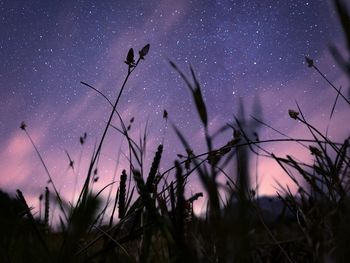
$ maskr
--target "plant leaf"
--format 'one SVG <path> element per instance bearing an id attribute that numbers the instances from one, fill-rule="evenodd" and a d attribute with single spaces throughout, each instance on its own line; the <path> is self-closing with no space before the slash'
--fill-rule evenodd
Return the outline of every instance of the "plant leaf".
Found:
<path id="1" fill-rule="evenodd" d="M 194 87 L 192 90 L 193 95 L 196 106 L 202 122 L 205 126 L 207 126 L 208 120 L 206 106 L 204 102 L 203 97 L 201 92 L 201 88 L 199 83 L 195 75 L 194 71 L 192 67 L 190 67 L 190 69 L 194 83 Z"/>

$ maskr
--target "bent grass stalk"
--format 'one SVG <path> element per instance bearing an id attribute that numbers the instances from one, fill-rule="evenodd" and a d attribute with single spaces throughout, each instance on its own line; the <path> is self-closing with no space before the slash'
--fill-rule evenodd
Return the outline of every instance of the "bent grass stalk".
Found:
<path id="1" fill-rule="evenodd" d="M 99 143 L 96 151 L 90 163 L 88 171 L 87 176 L 83 189 L 82 202 L 86 199 L 88 192 L 89 183 L 94 166 L 97 159 L 100 154 L 101 149 L 112 120 L 117 106 L 122 94 L 128 80 L 132 72 L 135 70 L 139 63 L 143 58 L 148 53 L 149 45 L 146 45 L 140 52 L 140 56 L 135 64 L 134 63 L 133 49 L 130 49 L 127 57 L 126 64 L 128 64 L 128 71 L 120 90 L 116 100 L 114 104 L 105 128 L 102 135 L 101 139 Z M 142 56 L 141 51 L 145 49 L 148 46 L 147 50 L 143 56 Z"/>
<path id="2" fill-rule="evenodd" d="M 39 151 L 29 133 L 27 130 L 27 125 L 23 122 L 22 122 L 20 127 L 25 133 L 29 139 L 40 161 L 43 166 L 46 173 L 53 188 L 61 210 L 66 220 L 68 220 L 65 210 L 63 206 L 63 202 L 57 189 L 49 171 Z"/>

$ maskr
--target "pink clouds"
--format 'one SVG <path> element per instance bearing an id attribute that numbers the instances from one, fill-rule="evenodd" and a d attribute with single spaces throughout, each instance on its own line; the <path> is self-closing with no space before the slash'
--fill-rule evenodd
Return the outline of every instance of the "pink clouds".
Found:
<path id="1" fill-rule="evenodd" d="M 1 153 L 2 167 L 2 173 L 0 179 L 0 184 L 1 188 L 9 188 L 13 189 L 17 187 L 27 180 L 31 173 L 33 168 L 32 161 L 30 157 L 31 153 L 31 147 L 30 142 L 26 139 L 24 134 L 19 131 L 12 135 L 12 136 L 7 142 L 4 149 Z"/>

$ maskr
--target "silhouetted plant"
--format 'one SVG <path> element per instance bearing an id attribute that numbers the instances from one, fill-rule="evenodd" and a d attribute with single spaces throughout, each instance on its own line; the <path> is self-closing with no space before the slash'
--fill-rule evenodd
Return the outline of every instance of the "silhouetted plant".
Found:
<path id="1" fill-rule="evenodd" d="M 85 180 L 77 201 L 70 203 L 65 202 L 58 191 L 39 151 L 29 133 L 26 123 L 22 122 L 20 126 L 31 142 L 45 170 L 49 184 L 40 200 L 44 199 L 44 221 L 40 212 L 37 220 L 21 191 L 17 190 L 17 201 L 0 192 L 0 207 L 10 207 L 9 212 L 0 218 L 0 262 L 207 262 L 346 262 L 349 257 L 350 228 L 348 222 L 350 218 L 350 175 L 349 136 L 340 143 L 335 142 L 306 119 L 299 105 L 287 111 L 291 120 L 308 129 L 311 139 L 297 139 L 280 132 L 261 119 L 258 100 L 254 104 L 252 121 L 245 116 L 242 101 L 233 122 L 225 124 L 212 134 L 208 127 L 210 116 L 199 82 L 191 65 L 189 78 L 171 61 L 170 66 L 180 75 L 191 94 L 204 134 L 205 153 L 195 153 L 191 144 L 192 140 L 173 123 L 167 111 L 162 112 L 165 123 L 170 123 L 184 148 L 172 166 L 166 169 L 161 165 L 162 155 L 167 149 L 161 143 L 157 148 L 149 172 L 145 174 L 146 130 L 137 144 L 130 134 L 135 118 L 125 123 L 117 108 L 124 89 L 132 73 L 147 55 L 151 46 L 147 44 L 138 53 L 139 57 L 135 59 L 134 49 L 129 49 L 125 61 L 127 72 L 114 104 L 101 92 L 85 82 L 80 83 L 101 95 L 111 108 L 107 123 L 92 155 Z M 110 126 L 127 141 L 129 166 L 121 171 L 119 186 L 114 179 L 95 194 L 93 188 L 99 177 L 98 160 Z M 251 186 L 250 158 L 254 156 L 274 159 L 299 189 L 295 194 L 288 186 L 279 185 L 281 189 L 277 194 L 278 198 L 267 199 L 259 196 L 257 182 L 255 187 Z M 306 163 L 290 155 L 280 157 L 265 149 L 264 144 L 282 142 L 299 144 L 310 152 L 312 163 Z M 350 29 L 349 14 L 344 1 L 334 0 L 347 40 L 350 44 Z M 330 114 L 331 120 L 339 97 L 350 104 L 348 100 L 321 71 L 310 57 L 304 57 L 307 66 L 317 71 L 337 93 Z M 61 213 L 57 215 L 60 226 L 56 229 L 49 225 L 49 214 L 54 215 L 50 206 L 50 187 L 53 191 L 52 203 L 57 200 Z M 203 192 L 186 195 L 188 180 L 192 175 L 198 175 Z M 264 140 L 257 132 L 261 124 L 279 133 L 285 138 Z M 205 196 L 208 204 L 205 215 L 197 216 L 193 213 L 193 202 Z M 332 54 L 350 77 L 348 60 L 343 59 L 337 49 L 332 48 Z M 230 135 L 220 147 L 214 147 L 213 141 L 229 129 Z M 271 205 L 278 203 L 281 211 L 275 212 L 263 206 L 266 200 Z M 74 161 L 66 151 L 70 168 L 75 172 Z M 108 187 L 111 191 L 106 200 L 101 199 L 101 195 Z M 81 145 L 86 144 L 87 132 L 78 138 Z M 121 126 L 111 123 L 116 113 Z M 226 172 L 228 166 L 235 167 L 230 173 Z M 114 184 L 117 189 L 111 195 Z M 219 178 L 225 178 L 224 184 Z"/>

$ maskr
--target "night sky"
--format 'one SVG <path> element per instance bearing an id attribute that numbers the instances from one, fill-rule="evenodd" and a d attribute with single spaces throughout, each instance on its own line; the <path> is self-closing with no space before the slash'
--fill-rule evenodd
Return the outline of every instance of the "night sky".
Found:
<path id="1" fill-rule="evenodd" d="M 200 82 L 208 110 L 211 132 L 232 121 L 241 97 L 248 115 L 259 97 L 265 122 L 287 134 L 301 138 L 309 137 L 301 125 L 289 118 L 287 109 L 295 109 L 296 100 L 310 121 L 324 130 L 329 123 L 329 114 L 336 94 L 318 74 L 304 64 L 304 55 L 310 56 L 332 82 L 347 89 L 348 82 L 329 53 L 329 45 L 334 44 L 343 49 L 342 33 L 331 1 L 320 0 L 208 1 L 200 0 L 92 1 L 2 0 L 0 4 L 0 130 L 0 188 L 10 191 L 20 188 L 34 205 L 40 193 L 47 184 L 47 177 L 28 139 L 19 127 L 22 120 L 26 122 L 30 133 L 52 174 L 55 182 L 67 199 L 72 199 L 74 181 L 82 182 L 95 144 L 100 138 L 111 109 L 107 102 L 95 92 L 80 84 L 80 80 L 86 82 L 103 92 L 113 102 L 128 70 L 123 62 L 130 47 L 136 52 L 149 42 L 151 50 L 131 76 L 118 108 L 126 123 L 134 116 L 131 133 L 137 142 L 148 123 L 146 160 L 149 166 L 158 145 L 164 141 L 164 156 L 162 170 L 172 166 L 177 154 L 185 151 L 171 128 L 162 117 L 164 108 L 169 114 L 169 120 L 177 126 L 190 141 L 196 154 L 205 150 L 201 124 L 189 91 L 180 77 L 169 65 L 168 60 L 172 60 L 189 75 L 189 65 L 192 65 Z M 114 173 L 119 177 L 120 171 L 128 167 L 125 142 L 113 128 L 109 133 L 99 163 L 99 181 L 96 185 L 97 190 L 111 181 Z M 270 161 L 260 159 L 261 193 L 271 194 L 275 192 L 274 181 L 287 182 L 280 169 Z M 333 140 L 349 134 L 349 127 L 344 126 L 349 120 L 345 103 L 339 100 L 329 133 Z M 277 153 L 303 154 L 300 158 L 310 158 L 294 146 L 283 144 L 265 146 Z M 259 130 L 260 138 L 282 138 L 266 127 Z M 188 191 L 195 192 L 200 188 L 196 178 L 191 178 Z M 214 143 L 219 146 L 230 140 L 230 134 L 224 134 Z M 70 168 L 65 149 L 76 163 L 74 173 Z M 86 145 L 80 146 L 79 138 L 85 131 L 88 135 Z M 121 127 L 116 117 L 112 123 Z"/>

